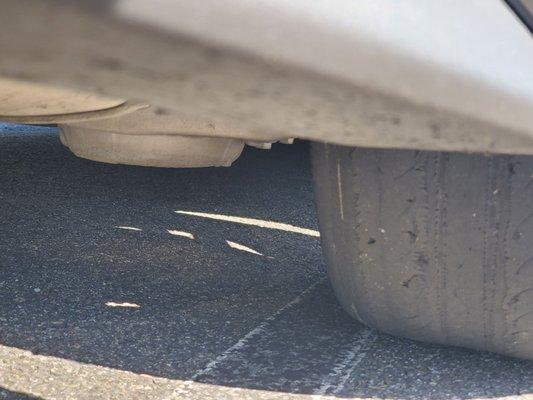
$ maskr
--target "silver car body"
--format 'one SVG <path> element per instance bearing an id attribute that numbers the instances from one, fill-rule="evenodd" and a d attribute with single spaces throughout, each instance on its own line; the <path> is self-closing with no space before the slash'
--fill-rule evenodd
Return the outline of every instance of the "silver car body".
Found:
<path id="1" fill-rule="evenodd" d="M 259 142 L 294 137 L 355 146 L 439 150 L 533 154 L 533 44 L 531 33 L 502 0 L 357 0 L 119 0 L 107 2 L 38 0 L 2 0 L 0 19 L 0 89 L 9 94 L 0 105 L 0 119 L 29 123 L 36 122 L 75 123 L 110 132 L 142 135 L 179 134 L 234 138 Z M 37 99 L 41 85 L 69 91 L 71 97 L 96 96 L 107 106 L 88 110 L 74 100 L 55 105 L 54 112 L 42 112 L 46 99 Z M 8 108 L 9 103 L 23 104 L 33 97 L 33 108 Z M 127 114 L 141 109 L 145 103 L 152 111 L 126 118 Z M 11 88 L 30 83 L 34 89 L 23 93 Z"/>

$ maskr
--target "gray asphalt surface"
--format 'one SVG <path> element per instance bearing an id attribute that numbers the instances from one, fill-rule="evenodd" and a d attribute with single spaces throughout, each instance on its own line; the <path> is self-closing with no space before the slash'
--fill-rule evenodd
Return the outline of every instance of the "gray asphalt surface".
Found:
<path id="1" fill-rule="evenodd" d="M 317 229 L 307 148 L 306 144 L 278 145 L 271 151 L 248 149 L 231 169 L 176 170 L 107 165 L 76 158 L 59 143 L 55 128 L 26 128 L 0 124 L 0 398 L 186 398 L 325 398 L 465 399 L 533 396 L 533 363 L 473 351 L 423 344 L 384 335 L 355 323 L 340 308 L 325 277 L 319 239 L 314 236 L 175 213 L 179 210 L 236 216 L 284 223 L 303 228 Z M 230 247 L 227 240 L 254 250 L 261 255 Z M 189 233 L 195 238 L 170 234 L 169 229 Z"/>

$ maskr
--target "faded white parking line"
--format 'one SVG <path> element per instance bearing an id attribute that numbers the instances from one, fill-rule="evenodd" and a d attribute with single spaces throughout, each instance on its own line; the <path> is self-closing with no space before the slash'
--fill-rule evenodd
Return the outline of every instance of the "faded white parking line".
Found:
<path id="1" fill-rule="evenodd" d="M 310 398 L 316 399 L 337 394 L 344 394 L 351 385 L 351 380 L 366 358 L 366 354 L 374 348 L 374 334 L 366 328 L 352 321 L 337 305 L 328 285 L 321 285 L 306 295 L 300 294 L 292 304 L 298 303 L 297 307 L 286 306 L 255 328 L 204 368 L 195 374 L 193 380 L 204 383 L 219 384 L 234 387 L 258 387 L 258 381 L 261 388 L 287 393 L 308 393 Z"/>
<path id="2" fill-rule="evenodd" d="M 211 373 L 216 367 L 238 351 L 245 347 L 245 346 L 251 339 L 264 333 L 269 324 L 285 312 L 301 302 L 304 297 L 321 283 L 325 282 L 326 278 L 322 278 L 308 287 L 293 299 L 268 317 L 260 324 L 243 337 L 204 367 L 196 372 L 191 379 L 193 381 L 202 376 Z"/>
<path id="3" fill-rule="evenodd" d="M 365 358 L 368 350 L 377 337 L 373 331 L 365 328 L 359 332 L 355 337 L 353 347 L 346 351 L 340 362 L 334 366 L 332 371 L 317 390 L 313 393 L 317 396 L 338 394 L 345 387 L 346 383 L 355 369 Z"/>

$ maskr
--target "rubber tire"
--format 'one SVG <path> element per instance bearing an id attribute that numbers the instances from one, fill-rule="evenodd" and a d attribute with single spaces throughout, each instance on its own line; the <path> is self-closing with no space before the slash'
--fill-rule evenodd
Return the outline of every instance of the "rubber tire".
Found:
<path id="1" fill-rule="evenodd" d="M 533 156 L 490 156 L 469 154 L 419 151 L 363 149 L 313 143 L 312 153 L 316 198 L 323 248 L 328 264 L 328 273 L 337 296 L 346 310 L 364 324 L 391 334 L 423 341 L 486 350 L 533 360 Z"/>

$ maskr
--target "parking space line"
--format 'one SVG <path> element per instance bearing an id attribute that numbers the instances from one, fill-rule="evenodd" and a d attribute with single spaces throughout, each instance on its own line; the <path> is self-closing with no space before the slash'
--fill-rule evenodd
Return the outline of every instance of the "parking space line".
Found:
<path id="1" fill-rule="evenodd" d="M 371 330 L 366 327 L 357 333 L 352 347 L 346 351 L 342 359 L 333 369 L 321 386 L 314 393 L 315 396 L 322 396 L 328 394 L 334 395 L 339 393 L 343 389 L 354 370 L 365 358 L 368 350 L 376 339 L 377 335 Z"/>
<path id="2" fill-rule="evenodd" d="M 300 294 L 268 317 L 261 323 L 217 357 L 210 362 L 203 368 L 196 372 L 191 379 L 193 381 L 204 375 L 211 373 L 215 368 L 244 347 L 254 337 L 262 335 L 270 324 L 285 312 L 301 302 L 305 296 L 326 280 L 325 277 L 315 282 L 305 289 Z"/>

